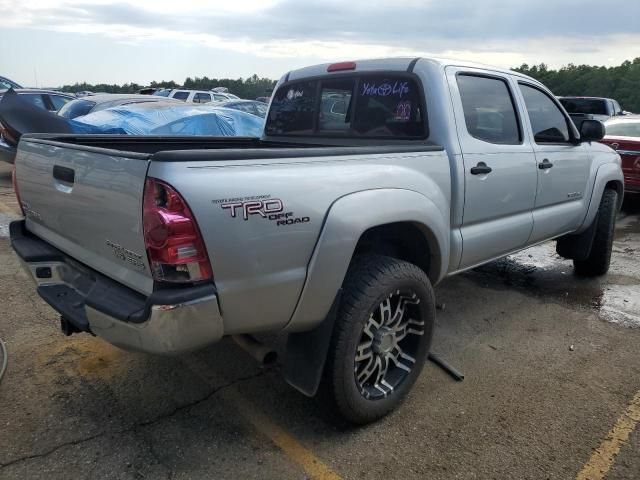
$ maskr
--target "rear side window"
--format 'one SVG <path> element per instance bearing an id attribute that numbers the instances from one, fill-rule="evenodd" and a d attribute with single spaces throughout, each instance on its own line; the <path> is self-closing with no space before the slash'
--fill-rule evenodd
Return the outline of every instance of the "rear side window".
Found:
<path id="1" fill-rule="evenodd" d="M 546 94 L 536 88 L 523 84 L 519 84 L 523 95 L 536 143 L 561 143 L 568 142 L 570 139 L 567 119 L 555 102 Z"/>
<path id="2" fill-rule="evenodd" d="M 475 138 L 488 143 L 510 145 L 521 144 L 522 138 L 514 104 L 507 82 L 502 79 L 462 74 L 456 77 L 462 102 L 467 131 Z"/>
<path id="3" fill-rule="evenodd" d="M 71 98 L 58 95 L 49 95 L 49 97 L 54 107 L 54 110 L 59 110 L 67 103 L 71 100 L 73 100 Z"/>
<path id="4" fill-rule="evenodd" d="M 193 100 L 194 103 L 207 103 L 211 101 L 211 95 L 206 93 L 196 93 Z"/>
<path id="5" fill-rule="evenodd" d="M 30 103 L 37 107 L 41 108 L 42 109 L 46 109 L 46 106 L 43 98 L 41 94 L 20 94 L 21 98 L 28 101 Z"/>
<path id="6" fill-rule="evenodd" d="M 266 133 L 270 135 L 304 135 L 382 138 L 425 138 L 427 133 L 425 117 L 421 95 L 415 80 L 406 76 L 396 75 L 348 75 L 287 84 L 280 87 L 275 93 L 268 115 Z"/>
<path id="7" fill-rule="evenodd" d="M 189 92 L 181 91 L 177 92 L 173 95 L 173 98 L 184 101 L 186 101 L 189 95 Z"/>

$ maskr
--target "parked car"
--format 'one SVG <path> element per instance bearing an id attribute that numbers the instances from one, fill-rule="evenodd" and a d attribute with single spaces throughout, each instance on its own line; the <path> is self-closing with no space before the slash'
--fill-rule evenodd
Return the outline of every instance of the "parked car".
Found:
<path id="1" fill-rule="evenodd" d="M 209 91 L 194 90 L 180 89 L 173 89 L 171 90 L 162 90 L 155 93 L 153 95 L 176 99 L 188 103 L 200 103 L 219 102 L 233 99 L 226 94 Z"/>
<path id="2" fill-rule="evenodd" d="M 76 98 L 72 95 L 55 91 L 34 89 L 14 89 L 21 99 L 25 100 L 37 107 L 52 112 L 56 112 L 69 102 Z M 16 150 L 14 143 L 9 139 L 10 135 L 6 128 L 0 122 L 0 160 L 11 163 L 14 161 Z M 7 90 L 0 90 L 0 100 L 1 100 Z"/>
<path id="3" fill-rule="evenodd" d="M 38 107 L 55 113 L 67 103 L 75 99 L 74 95 L 52 90 L 28 89 L 13 89 L 23 99 L 28 101 Z M 0 100 L 4 94 L 7 90 L 0 90 Z"/>
<path id="4" fill-rule="evenodd" d="M 153 103 L 162 101 L 176 103 L 179 101 L 151 95 L 139 94 L 102 94 L 83 97 L 72 101 L 62 107 L 57 114 L 65 118 L 72 119 L 105 109 L 117 106 L 141 103 Z"/>
<path id="5" fill-rule="evenodd" d="M 624 115 L 624 113 L 616 100 L 612 99 L 596 97 L 590 97 L 567 96 L 563 97 L 558 97 L 559 101 L 570 115 L 578 114 L 579 115 L 588 115 L 591 117 L 584 117 L 604 121 L 612 117 Z"/>
<path id="6" fill-rule="evenodd" d="M 270 100 L 270 97 L 263 96 L 255 98 L 257 99 L 255 100 L 261 102 L 268 104 Z"/>
<path id="7" fill-rule="evenodd" d="M 22 89 L 23 87 L 17 83 L 5 77 L 0 76 L 0 90 L 5 90 L 10 88 L 17 89 Z"/>
<path id="8" fill-rule="evenodd" d="M 249 113 L 260 117 L 265 119 L 268 109 L 266 104 L 262 102 L 250 100 L 230 100 L 219 103 L 220 106 L 237 110 Z"/>
<path id="9" fill-rule="evenodd" d="M 622 169 L 624 174 L 625 190 L 625 195 L 640 196 L 640 116 L 627 116 L 622 118 L 617 118 L 609 120 L 605 124 L 606 135 L 601 141 L 614 149 L 621 156 L 622 162 Z"/>
<path id="10" fill-rule="evenodd" d="M 575 273 L 588 276 L 603 275 L 609 268 L 614 225 L 624 186 L 619 154 L 599 142 L 605 131 L 600 121 L 584 121 L 580 135 L 554 96 L 538 81 L 513 71 L 457 61 L 397 58 L 319 65 L 289 72 L 277 83 L 262 138 L 158 137 L 29 135 L 21 139 L 16 162 L 16 192 L 27 218 L 10 224 L 11 245 L 38 286 L 36 292 L 61 314 L 64 333 L 89 332 L 125 349 L 169 355 L 205 347 L 228 335 L 257 357 L 269 350 L 250 335 L 259 332 L 289 332 L 282 370 L 288 383 L 309 396 L 323 390 L 323 400 L 352 423 L 370 423 L 397 407 L 419 376 L 429 352 L 436 314 L 433 286 L 445 278 L 544 241 L 558 239 L 557 252 L 574 262 Z M 321 101 L 338 97 L 345 102 L 326 122 L 321 115 Z"/>

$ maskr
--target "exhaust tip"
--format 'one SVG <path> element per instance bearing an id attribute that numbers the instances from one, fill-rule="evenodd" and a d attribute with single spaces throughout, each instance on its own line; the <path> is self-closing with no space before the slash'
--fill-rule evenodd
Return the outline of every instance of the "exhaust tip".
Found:
<path id="1" fill-rule="evenodd" d="M 267 352 L 262 360 L 262 365 L 266 367 L 270 367 L 275 365 L 276 364 L 278 359 L 278 355 L 277 352 L 272 350 L 272 351 Z"/>
<path id="2" fill-rule="evenodd" d="M 271 347 L 261 342 L 250 335 L 233 335 L 232 338 L 236 344 L 248 353 L 264 367 L 267 367 L 275 365 L 278 359 L 277 352 Z"/>

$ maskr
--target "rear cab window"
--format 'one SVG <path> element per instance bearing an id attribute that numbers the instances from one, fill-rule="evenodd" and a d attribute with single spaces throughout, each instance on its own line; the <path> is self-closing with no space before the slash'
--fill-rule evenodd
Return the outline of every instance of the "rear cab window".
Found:
<path id="1" fill-rule="evenodd" d="M 188 99 L 190 92 L 186 91 L 178 91 L 173 94 L 173 98 L 180 100 L 185 101 Z"/>
<path id="2" fill-rule="evenodd" d="M 522 143 L 522 134 L 513 98 L 507 83 L 506 79 L 472 74 L 462 73 L 457 76 L 457 81 L 463 108 L 466 127 L 469 134 L 479 140 L 489 143 L 504 145 L 517 145 Z"/>
<path id="3" fill-rule="evenodd" d="M 282 84 L 274 94 L 265 128 L 267 135 L 369 138 L 425 139 L 428 133 L 423 96 L 418 81 L 413 75 L 398 73 L 383 74 L 373 73 L 335 75 L 311 80 L 296 81 Z"/>

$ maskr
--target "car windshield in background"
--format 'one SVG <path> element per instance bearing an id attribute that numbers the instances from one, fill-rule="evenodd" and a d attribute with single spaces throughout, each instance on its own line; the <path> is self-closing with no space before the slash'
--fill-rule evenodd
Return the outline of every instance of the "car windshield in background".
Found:
<path id="1" fill-rule="evenodd" d="M 571 114 L 575 113 L 601 115 L 608 115 L 605 101 L 600 99 L 586 99 L 569 98 L 565 99 L 559 99 L 567 112 Z"/>
<path id="2" fill-rule="evenodd" d="M 170 95 L 171 91 L 172 90 L 159 90 L 152 94 L 155 96 L 167 97 Z"/>
<path id="3" fill-rule="evenodd" d="M 67 103 L 58 111 L 58 115 L 66 118 L 71 119 L 88 114 L 92 110 L 96 103 L 92 101 L 82 99 L 78 99 Z"/>
<path id="4" fill-rule="evenodd" d="M 270 135 L 293 135 L 346 136 L 376 138 L 425 138 L 427 132 L 422 103 L 418 87 L 415 81 L 407 76 L 391 75 L 353 75 L 309 81 L 294 82 L 281 86 L 277 91 L 272 102 L 266 126 L 266 133 Z"/>
<path id="5" fill-rule="evenodd" d="M 636 122 L 629 122 L 611 123 L 605 125 L 606 133 L 607 136 L 617 136 L 636 137 L 640 138 L 640 120 Z"/>

